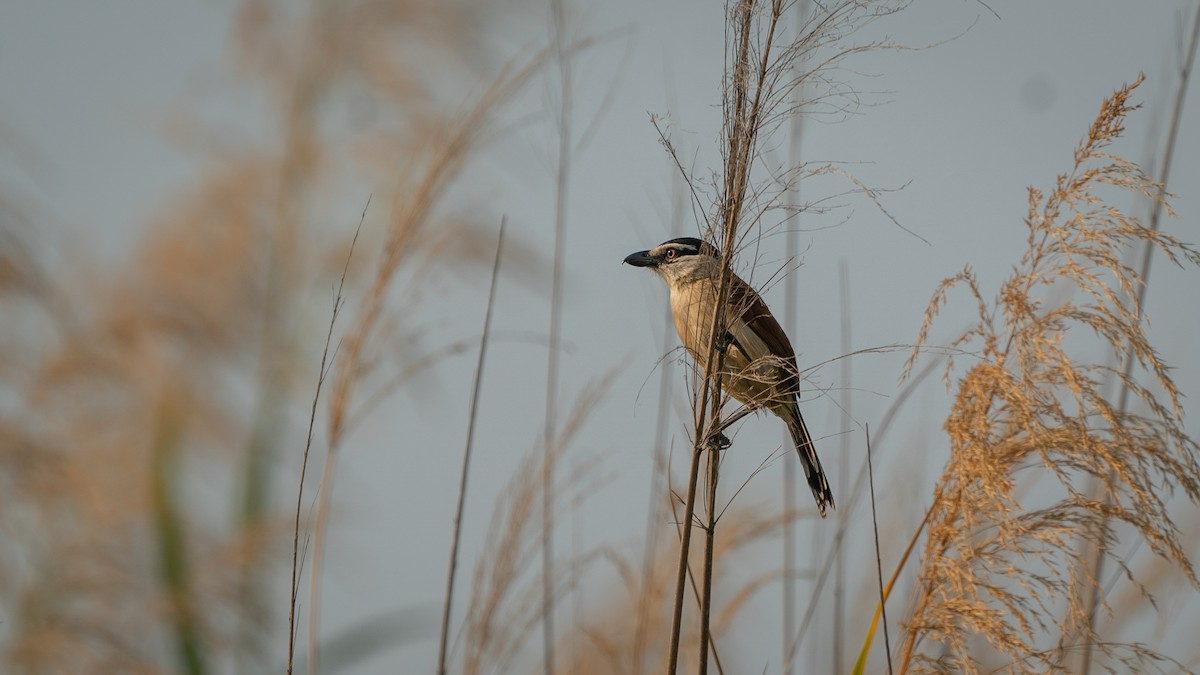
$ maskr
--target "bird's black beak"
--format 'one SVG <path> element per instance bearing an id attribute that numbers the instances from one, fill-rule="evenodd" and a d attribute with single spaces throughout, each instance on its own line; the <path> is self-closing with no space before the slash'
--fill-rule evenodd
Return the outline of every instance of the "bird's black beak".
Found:
<path id="1" fill-rule="evenodd" d="M 632 253 L 624 259 L 624 263 L 632 266 L 641 267 L 655 267 L 659 265 L 660 261 L 656 258 L 650 255 L 648 250 Z"/>

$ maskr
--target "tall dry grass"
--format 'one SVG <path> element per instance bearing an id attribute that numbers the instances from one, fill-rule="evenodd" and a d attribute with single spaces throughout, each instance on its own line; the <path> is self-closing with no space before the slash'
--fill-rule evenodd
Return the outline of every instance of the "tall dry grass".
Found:
<path id="1" fill-rule="evenodd" d="M 651 562 L 648 575 L 642 570 L 642 561 L 613 550 L 604 551 L 603 563 L 615 572 L 614 590 L 593 604 L 581 623 L 566 640 L 562 651 L 574 655 L 568 664 L 569 672 L 595 675 L 604 673 L 661 672 L 667 668 L 672 631 L 671 617 L 673 584 L 676 573 L 678 536 L 660 540 L 658 546 L 649 552 Z M 711 647 L 715 670 L 734 674 L 748 665 L 766 662 L 762 655 L 750 660 L 734 639 L 725 637 L 740 625 L 756 620 L 750 609 L 757 598 L 769 594 L 781 581 L 782 569 L 771 569 L 751 575 L 725 573 L 715 576 L 716 595 L 721 599 L 708 627 L 715 640 Z M 771 551 L 787 522 L 802 518 L 802 512 L 782 513 L 755 505 L 732 508 L 725 516 L 713 549 L 714 568 L 730 571 Z M 679 670 L 694 673 L 699 667 L 699 648 L 702 629 L 698 613 L 689 613 L 682 629 Z M 690 566 L 699 573 L 706 554 L 694 549 Z M 689 588 L 690 602 L 699 602 L 699 583 Z M 628 619 L 642 613 L 648 618 L 643 624 Z M 673 506 L 678 514 L 680 504 L 663 504 L 664 509 Z"/>
<path id="2" fill-rule="evenodd" d="M 1098 664 L 1110 669 L 1171 670 L 1171 662 L 1141 644 L 1115 644 L 1096 636 L 1076 587 L 1096 587 L 1102 580 L 1079 577 L 1091 568 L 1079 541 L 1092 542 L 1142 590 L 1132 562 L 1122 558 L 1118 544 L 1136 538 L 1199 587 L 1175 509 L 1185 502 L 1200 503 L 1200 446 L 1184 432 L 1182 400 L 1167 365 L 1146 338 L 1146 317 L 1136 297 L 1145 280 L 1124 259 L 1130 250 L 1144 241 L 1173 264 L 1198 264 L 1200 254 L 1177 238 L 1149 228 L 1112 203 L 1122 193 L 1153 200 L 1165 198 L 1159 187 L 1138 166 L 1111 153 L 1108 147 L 1123 134 L 1127 115 L 1138 107 L 1129 100 L 1141 78 L 1110 96 L 1075 151 L 1071 171 L 1059 175 L 1050 191 L 1029 190 L 1027 250 L 992 299 L 986 296 L 970 266 L 941 284 L 932 298 L 916 345 L 919 351 L 950 291 L 962 288 L 977 307 L 975 322 L 949 344 L 967 355 L 949 360 L 945 380 L 953 389 L 953 404 L 944 426 L 950 441 L 950 458 L 935 488 L 899 672 L 983 672 L 981 664 L 997 659 L 1013 672 L 1062 671 L 1086 648 L 1095 649 Z M 1128 390 L 1138 405 L 1125 410 L 1113 400 L 1114 383 Z M 1129 355 L 1139 367 L 1132 375 L 1110 365 Z"/>
<path id="3" fill-rule="evenodd" d="M 298 664 L 328 673 L 339 665 L 319 653 L 323 538 L 337 522 L 336 470 L 350 431 L 444 355 L 474 350 L 474 340 L 431 347 L 422 322 L 438 260 L 481 269 L 491 261 L 492 213 L 477 223 L 444 216 L 444 203 L 514 90 L 557 55 L 563 89 L 570 89 L 568 44 L 504 71 L 464 107 L 438 87 L 446 73 L 471 70 L 480 16 L 477 4 L 370 0 L 302 5 L 270 0 L 239 3 L 232 50 L 241 88 L 259 97 L 270 135 L 214 127 L 193 115 L 171 121 L 178 141 L 214 162 L 200 180 L 163 204 L 123 269 L 50 270 L 33 239 L 0 228 L 0 289 L 5 313 L 0 360 L 6 407 L 0 421 L 0 627 L 4 648 L 0 670 L 22 673 L 271 671 Z M 1096 587 L 1078 540 L 1090 541 L 1139 582 L 1179 569 L 1196 583 L 1175 506 L 1197 497 L 1196 443 L 1182 432 L 1180 400 L 1167 367 L 1144 338 L 1142 309 L 1130 300 L 1142 279 L 1120 259 L 1130 244 L 1149 241 L 1176 261 L 1196 262 L 1196 252 L 1106 205 L 1112 189 L 1154 196 L 1158 188 L 1133 165 L 1105 153 L 1130 109 L 1127 87 L 1109 101 L 1054 190 L 1030 194 L 1029 249 L 1013 276 L 989 302 L 968 268 L 938 290 L 917 349 L 951 287 L 965 287 L 978 305 L 978 321 L 952 345 L 964 353 L 946 372 L 957 394 L 946 426 L 953 447 L 930 512 L 901 670 L 974 672 L 994 663 L 1021 673 L 1063 669 L 1089 644 L 1109 669 L 1172 669 L 1172 663 L 1139 644 L 1117 645 L 1095 634 L 1078 587 Z M 693 391 L 692 514 L 671 476 L 654 507 L 644 560 L 610 547 L 563 557 L 548 537 L 584 499 L 607 499 L 591 462 L 557 472 L 608 385 L 603 379 L 564 414 L 546 411 L 541 442 L 518 463 L 498 502 L 472 575 L 462 621 L 450 621 L 446 661 L 450 672 L 658 672 L 666 669 L 771 672 L 773 660 L 740 651 L 732 635 L 765 622 L 744 610 L 798 574 L 790 561 L 747 577 L 742 570 L 774 555 L 773 542 L 807 511 L 774 513 L 717 491 L 719 458 L 699 485 L 708 439 L 730 419 L 718 382 L 703 382 Z M 713 197 L 686 171 L 698 211 L 712 218 L 698 229 L 729 252 L 726 273 L 753 271 L 762 242 L 851 193 L 877 198 L 851 178 L 846 194 L 788 202 L 801 179 L 841 173 L 834 165 L 769 166 L 762 148 L 798 114 L 839 118 L 858 97 L 844 62 L 856 54 L 893 45 L 854 42 L 855 31 L 905 7 L 905 2 L 745 2 L 731 3 L 722 172 Z M 354 214 L 326 200 L 330 192 L 380 178 L 357 251 L 347 266 Z M 811 625 L 826 620 L 817 603 L 831 563 L 817 567 L 784 648 L 783 670 Z M 617 579 L 574 620 L 555 607 L 606 563 Z M 302 420 L 312 422 L 311 465 L 321 467 L 322 484 L 299 477 L 289 459 L 304 442 Z M 1159 556 L 1151 567 L 1123 558 L 1117 544 L 1140 538 Z M 1115 376 L 1142 405 L 1126 412 L 1104 394 Z M 1110 355 L 1132 354 L 1143 371 L 1126 377 L 1108 365 Z M 316 402 L 313 372 L 327 325 L 331 335 Z M 875 571 L 850 567 L 848 585 L 875 588 Z M 830 545 L 829 561 L 856 536 L 842 525 Z M 697 528 L 708 536 L 704 547 L 675 548 Z M 1112 605 L 1145 605 L 1133 584 Z M 283 637 L 287 599 L 297 621 Z M 294 560 L 291 594 L 280 592 Z"/>
<path id="4" fill-rule="evenodd" d="M 775 166 L 763 156 L 782 127 L 798 115 L 842 117 L 857 104 L 858 92 L 838 78 L 848 59 L 866 52 L 897 47 L 877 40 L 857 42 L 856 34 L 874 22 L 903 10 L 908 3 L 849 0 L 811 7 L 797 2 L 743 0 L 728 3 L 720 147 L 723 164 L 714 181 L 718 190 L 711 205 L 703 203 L 699 182 L 691 179 L 670 139 L 659 129 L 661 142 L 691 187 L 695 208 L 705 221 L 697 226 L 702 237 L 722 250 L 714 313 L 708 320 L 709 345 L 717 346 L 727 331 L 730 280 L 742 251 L 756 251 L 766 237 L 792 225 L 798 213 L 828 208 L 823 199 L 799 205 L 792 203 L 800 182 L 828 174 L 841 174 L 852 187 L 847 191 L 875 199 L 875 193 L 830 164 Z M 714 610 L 712 594 L 716 529 L 724 507 L 717 502 L 721 461 L 719 454 L 728 445 L 722 432 L 751 410 L 745 407 L 727 415 L 724 410 L 730 400 L 718 375 L 702 375 L 694 383 L 691 463 L 683 499 L 683 531 L 678 559 L 671 641 L 666 671 L 674 674 L 678 664 L 694 522 L 705 535 L 704 562 L 700 569 L 698 672 L 707 673 Z M 697 365 L 699 373 L 714 374 L 724 371 L 724 351 L 711 347 Z M 701 461 L 705 466 L 704 484 L 700 486 Z M 695 515 L 703 501 L 703 516 Z"/>
<path id="5" fill-rule="evenodd" d="M 234 6 L 227 69 L 217 88 L 184 100 L 166 122 L 171 139 L 201 167 L 196 179 L 161 201 L 127 258 L 112 269 L 87 263 L 87 247 L 45 252 L 48 242 L 32 236 L 8 242 L 9 220 L 0 229 L 0 289 L 4 304 L 0 374 L 6 396 L 0 426 L 0 480 L 6 491 L 0 515 L 0 629 L 4 672 L 261 672 L 283 663 L 280 581 L 288 568 L 281 554 L 292 523 L 284 503 L 296 486 L 291 455 L 304 436 L 295 422 L 311 398 L 311 354 L 317 352 L 328 292 L 342 270 L 353 221 L 329 196 L 352 184 L 365 201 L 370 184 L 378 184 L 371 221 L 389 223 L 387 244 L 368 223 L 365 243 L 387 249 L 393 269 L 403 266 L 407 293 L 387 297 L 387 327 L 359 352 L 370 362 L 369 405 L 343 408 L 350 421 L 455 348 L 422 343 L 421 291 L 433 283 L 430 262 L 452 257 L 460 268 L 486 265 L 490 252 L 473 246 L 470 235 L 493 224 L 428 214 L 437 203 L 436 188 L 413 194 L 430 165 L 455 166 L 469 151 L 447 126 L 486 131 L 478 119 L 447 120 L 447 110 L 462 110 L 444 84 L 479 67 L 481 8 L 471 3 L 367 0 L 305 3 L 247 0 Z M 229 102 L 255 119 L 245 125 L 204 115 Z M 352 267 L 345 287 L 352 298 L 362 291 L 362 276 Z M 345 314 L 360 323 L 371 308 L 356 302 Z M 437 189 L 454 179 L 443 171 Z"/>

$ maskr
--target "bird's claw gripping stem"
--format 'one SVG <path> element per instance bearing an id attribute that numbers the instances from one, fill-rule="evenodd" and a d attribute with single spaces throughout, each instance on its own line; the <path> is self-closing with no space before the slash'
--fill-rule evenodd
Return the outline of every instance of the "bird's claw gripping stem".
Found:
<path id="1" fill-rule="evenodd" d="M 706 444 L 710 450 L 722 451 L 730 447 L 732 443 L 728 437 L 723 432 L 717 432 L 708 437 Z"/>
<path id="2" fill-rule="evenodd" d="M 727 352 L 729 346 L 736 342 L 731 332 L 726 331 L 726 332 L 717 338 L 715 345 L 716 350 L 723 354 Z"/>

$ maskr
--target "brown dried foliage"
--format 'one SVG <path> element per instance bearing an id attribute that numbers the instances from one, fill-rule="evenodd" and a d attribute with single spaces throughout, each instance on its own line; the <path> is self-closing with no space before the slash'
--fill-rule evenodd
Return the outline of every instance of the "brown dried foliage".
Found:
<path id="1" fill-rule="evenodd" d="M 952 454 L 935 489 L 922 563 L 903 656 L 907 671 L 977 673 L 990 654 L 1001 658 L 1013 672 L 1057 672 L 1085 642 L 1092 642 L 1109 668 L 1137 661 L 1139 670 L 1156 667 L 1159 657 L 1143 646 L 1100 643 L 1085 620 L 1085 608 L 1072 589 L 1095 584 L 1077 541 L 1091 541 L 1124 568 L 1113 547 L 1119 536 L 1140 536 L 1154 553 L 1173 564 L 1196 586 L 1198 581 L 1170 507 L 1177 492 L 1193 503 L 1200 502 L 1199 446 L 1183 432 L 1179 392 L 1144 332 L 1144 317 L 1133 292 L 1144 280 L 1121 258 L 1132 246 L 1148 243 L 1175 264 L 1200 262 L 1198 253 L 1170 235 L 1151 230 L 1104 199 L 1113 190 L 1155 200 L 1160 190 L 1137 166 L 1106 151 L 1121 134 L 1138 80 L 1110 96 L 1075 151 L 1073 171 L 1059 176 L 1049 194 L 1030 188 L 1027 251 L 992 301 L 986 300 L 971 267 L 944 281 L 935 292 L 910 361 L 912 366 L 950 289 L 965 288 L 977 305 L 977 321 L 950 343 L 957 350 L 970 350 L 971 364 L 954 384 L 954 405 L 945 423 Z M 1137 412 L 1119 409 L 1105 393 L 1114 380 L 1130 390 L 1141 406 Z M 1142 378 L 1125 378 L 1096 353 L 1117 358 L 1130 353 L 1144 372 Z M 952 358 L 946 372 L 947 385 L 957 371 Z"/>
<path id="2" fill-rule="evenodd" d="M 236 7 L 232 47 L 239 72 L 211 94 L 263 115 L 246 129 L 201 118 L 208 100 L 186 100 L 170 123 L 175 139 L 198 155 L 204 172 L 159 207 L 121 269 L 88 268 L 87 249 L 42 252 L 33 238 L 9 240 L 10 220 L 0 223 L 1 387 L 6 398 L 0 417 L 0 541 L 0 665 L 4 672 L 204 672 L 237 663 L 252 670 L 275 665 L 280 649 L 264 641 L 280 628 L 276 595 L 287 516 L 278 510 L 280 489 L 293 490 L 297 475 L 278 460 L 299 438 L 291 414 L 311 400 L 312 342 L 324 333 L 308 329 L 311 316 L 325 313 L 329 284 L 341 270 L 349 234 L 350 217 L 327 197 L 347 185 L 380 182 L 389 188 L 375 211 L 388 224 L 388 265 L 415 268 L 407 310 L 388 315 L 365 357 L 387 386 L 438 358 L 410 336 L 420 334 L 416 285 L 427 281 L 430 261 L 456 253 L 461 266 L 482 262 L 488 257 L 465 242 L 476 223 L 447 221 L 431 215 L 441 192 L 411 190 L 438 160 L 464 158 L 471 147 L 445 131 L 445 83 L 479 64 L 473 3 L 370 0 L 302 5 L 272 0 L 247 0 Z M 453 119 L 455 129 L 485 129 L 477 118 Z M 455 173 L 439 173 L 443 190 Z"/>
<path id="3" fill-rule="evenodd" d="M 648 576 L 643 577 L 641 565 L 613 551 L 604 551 L 604 559 L 615 571 L 619 580 L 612 585 L 618 590 L 594 605 L 571 636 L 566 637 L 560 651 L 571 656 L 566 672 L 592 675 L 663 672 L 667 665 L 667 647 L 671 632 L 671 608 L 678 553 L 673 538 L 663 538 L 654 552 Z M 801 513 L 783 514 L 755 505 L 732 509 L 724 514 L 714 543 L 713 565 L 725 571 L 714 579 L 715 606 L 710 626 L 714 641 L 714 652 L 724 659 L 725 672 L 740 672 L 740 666 L 755 670 L 768 660 L 760 654 L 746 655 L 735 642 L 723 638 L 750 615 L 744 611 L 753 599 L 769 593 L 780 582 L 781 570 L 770 569 L 751 575 L 731 572 L 753 566 L 777 539 L 785 523 L 802 518 Z M 698 612 L 688 611 L 681 631 L 680 672 L 697 672 L 701 625 Z M 704 563 L 704 551 L 693 548 L 689 566 L 698 571 Z M 687 591 L 692 598 L 698 593 L 698 584 Z M 645 623 L 632 619 L 645 613 Z M 646 649 L 632 648 L 641 641 Z M 634 633 L 644 631 L 640 638 Z"/>
<path id="4" fill-rule="evenodd" d="M 497 498 L 484 551 L 476 564 L 465 624 L 461 672 L 468 675 L 513 672 L 524 647 L 543 617 L 545 610 L 541 577 L 534 573 L 541 559 L 541 505 L 547 494 L 543 482 L 544 462 L 557 463 L 562 459 L 613 379 L 614 372 L 581 393 L 547 452 L 538 447 L 529 451 L 518 465 L 506 488 Z M 595 462 L 583 462 L 558 478 L 549 493 L 554 502 L 551 506 L 561 517 L 579 506 L 582 501 L 596 492 L 598 479 Z M 552 584 L 551 602 L 556 605 L 580 580 L 589 565 L 601 554 L 600 550 L 580 553 L 575 559 L 555 563 Z"/>

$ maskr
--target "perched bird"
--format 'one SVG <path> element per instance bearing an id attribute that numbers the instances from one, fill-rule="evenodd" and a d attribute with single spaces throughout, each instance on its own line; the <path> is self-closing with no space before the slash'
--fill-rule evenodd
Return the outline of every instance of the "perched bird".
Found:
<path id="1" fill-rule="evenodd" d="M 766 408 L 787 424 L 821 516 L 835 506 L 832 493 L 798 406 L 800 378 L 793 349 L 787 336 L 757 292 L 734 273 L 730 280 L 725 316 L 727 331 L 717 342 L 717 348 L 724 352 L 722 386 L 736 399 L 751 409 Z M 633 253 L 623 260 L 628 265 L 650 268 L 668 284 L 673 322 L 683 344 L 702 369 L 706 365 L 713 314 L 718 297 L 718 284 L 721 266 L 719 252 L 713 245 L 696 238 L 684 237 L 667 241 L 652 249 Z"/>

